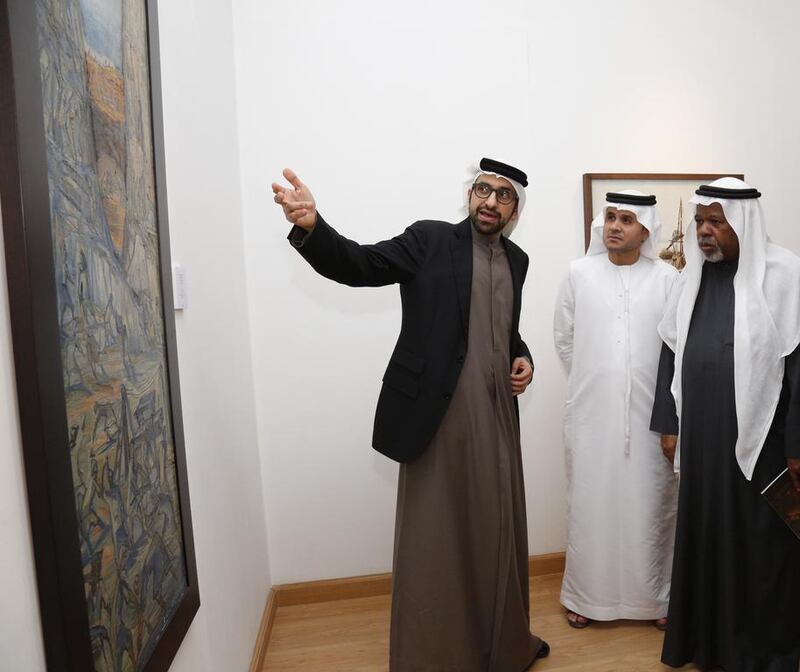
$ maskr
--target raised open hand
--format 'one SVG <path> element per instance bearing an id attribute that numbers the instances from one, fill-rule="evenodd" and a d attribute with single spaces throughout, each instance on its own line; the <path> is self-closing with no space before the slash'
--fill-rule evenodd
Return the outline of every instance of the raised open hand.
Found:
<path id="1" fill-rule="evenodd" d="M 282 171 L 285 178 L 293 188 L 287 188 L 277 183 L 272 183 L 272 189 L 275 195 L 273 200 L 282 207 L 286 218 L 289 222 L 309 231 L 313 229 L 316 223 L 317 212 L 314 199 L 309 189 L 299 178 L 293 170 L 287 168 Z"/>

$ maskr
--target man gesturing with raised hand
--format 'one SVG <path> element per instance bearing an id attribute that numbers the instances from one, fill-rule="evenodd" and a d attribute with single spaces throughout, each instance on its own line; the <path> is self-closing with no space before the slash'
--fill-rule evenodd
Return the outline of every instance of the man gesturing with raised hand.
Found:
<path id="1" fill-rule="evenodd" d="M 528 268 L 528 256 L 507 237 L 524 207 L 527 178 L 522 170 L 485 158 L 473 172 L 466 192 L 469 216 L 458 224 L 427 220 L 417 221 L 396 237 L 369 245 L 358 244 L 337 233 L 319 214 L 311 192 L 291 169 L 283 172 L 291 187 L 273 183 L 274 198 L 293 227 L 288 240 L 319 274 L 349 286 L 380 286 L 399 283 L 403 309 L 402 329 L 384 375 L 375 417 L 372 447 L 400 463 L 394 559 L 390 655 L 390 672 L 415 672 L 421 670 L 458 670 L 462 672 L 521 672 L 549 653 L 549 646 L 529 631 L 528 550 L 525 498 L 520 447 L 517 395 L 525 391 L 533 376 L 532 357 L 519 332 L 522 287 Z"/>

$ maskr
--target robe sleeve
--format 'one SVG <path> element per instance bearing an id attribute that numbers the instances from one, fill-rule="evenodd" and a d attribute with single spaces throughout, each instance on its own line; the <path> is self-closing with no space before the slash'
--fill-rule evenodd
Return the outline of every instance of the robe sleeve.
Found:
<path id="1" fill-rule="evenodd" d="M 662 348 L 660 356 L 650 429 L 661 434 L 678 435 L 679 425 L 674 398 L 671 391 L 671 387 L 674 375 L 674 353 L 666 344 L 662 344 Z"/>
<path id="2" fill-rule="evenodd" d="M 401 234 L 391 239 L 368 245 L 362 245 L 339 234 L 317 212 L 317 221 L 310 233 L 295 226 L 288 235 L 289 242 L 320 275 L 343 284 L 356 287 L 367 286 L 383 286 L 395 283 L 403 283 L 412 280 L 425 261 L 427 248 L 426 231 L 420 222 L 411 226 Z"/>
<path id="3" fill-rule="evenodd" d="M 785 454 L 787 458 L 800 459 L 800 345 L 785 359 L 784 385 L 789 394 L 789 402 L 785 427 Z"/>
<path id="4" fill-rule="evenodd" d="M 561 285 L 556 300 L 554 316 L 554 341 L 557 352 L 568 374 L 571 368 L 574 340 L 574 291 L 572 285 L 571 273 L 568 273 Z"/>

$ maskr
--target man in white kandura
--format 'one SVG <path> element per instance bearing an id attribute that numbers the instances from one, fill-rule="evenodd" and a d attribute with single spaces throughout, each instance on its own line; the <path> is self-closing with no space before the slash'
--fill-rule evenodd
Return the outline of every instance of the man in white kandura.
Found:
<path id="1" fill-rule="evenodd" d="M 660 630 L 666 626 L 678 485 L 671 465 L 662 454 L 659 435 L 649 430 L 661 345 L 657 327 L 678 272 L 657 257 L 654 245 L 660 226 L 653 196 L 630 190 L 607 194 L 605 206 L 592 222 L 591 241 L 585 257 L 572 262 L 556 301 L 554 325 L 555 346 L 568 374 L 564 427 L 568 490 L 568 532 L 566 565 L 561 594 L 570 626 L 583 629 L 593 620 L 607 621 L 621 619 L 652 620 Z"/>

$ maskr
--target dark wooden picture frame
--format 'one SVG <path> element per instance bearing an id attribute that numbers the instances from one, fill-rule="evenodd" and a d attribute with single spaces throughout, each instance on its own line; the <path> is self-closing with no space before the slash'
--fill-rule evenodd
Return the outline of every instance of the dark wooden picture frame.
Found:
<path id="1" fill-rule="evenodd" d="M 712 181 L 726 176 L 744 179 L 743 174 L 738 173 L 605 173 L 584 173 L 583 179 L 584 226 L 585 240 L 585 249 L 588 249 L 591 235 L 591 223 L 595 213 L 592 196 L 594 183 L 598 181 L 627 181 L 632 182 L 651 181 L 655 184 L 652 192 L 658 196 L 656 187 L 658 182 L 695 181 L 699 183 Z"/>
<path id="2" fill-rule="evenodd" d="M 61 342 L 48 169 L 48 152 L 43 115 L 42 70 L 37 15 L 38 0 L 0 0 L 0 198 L 7 269 L 12 334 L 26 479 L 47 670 L 86 672 L 95 669 L 89 625 L 84 569 L 71 460 Z M 171 435 L 175 487 L 177 494 L 175 525 L 180 539 L 183 562 L 182 589 L 176 596 L 157 638 L 135 666 L 144 672 L 167 671 L 200 605 L 192 527 L 179 384 L 167 216 L 156 0 L 142 0 L 147 38 L 142 46 L 149 63 L 149 96 L 156 218 L 159 241 L 153 243 L 157 256 L 165 361 L 161 371 L 166 381 L 160 398 L 168 405 L 170 419 L 162 424 L 165 436 Z"/>

